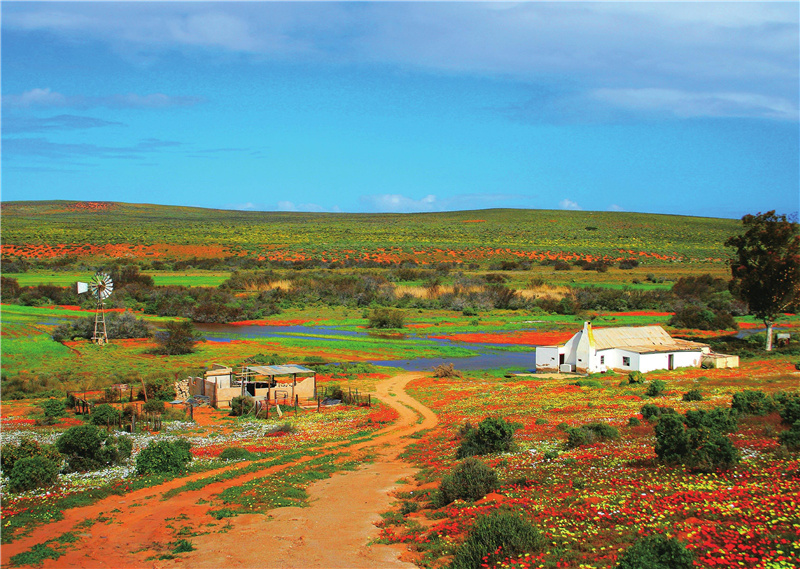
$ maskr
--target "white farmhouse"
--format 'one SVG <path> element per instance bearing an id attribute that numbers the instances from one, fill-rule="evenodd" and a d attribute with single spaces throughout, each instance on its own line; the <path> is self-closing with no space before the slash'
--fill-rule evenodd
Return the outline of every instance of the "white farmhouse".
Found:
<path id="1" fill-rule="evenodd" d="M 562 346 L 541 346 L 536 348 L 536 371 L 556 371 L 586 373 L 604 372 L 611 369 L 646 372 L 659 369 L 670 370 L 680 367 L 738 367 L 738 357 L 711 353 L 710 347 L 706 344 L 673 338 L 660 326 L 604 328 L 593 330 L 590 322 L 585 322 L 584 327 Z"/>

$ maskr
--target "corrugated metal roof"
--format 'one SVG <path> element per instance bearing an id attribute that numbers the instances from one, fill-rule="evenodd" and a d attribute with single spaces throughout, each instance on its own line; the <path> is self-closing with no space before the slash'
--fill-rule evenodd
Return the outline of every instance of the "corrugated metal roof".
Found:
<path id="1" fill-rule="evenodd" d="M 247 366 L 246 369 L 257 375 L 272 376 L 299 374 L 315 373 L 314 370 L 302 366 L 291 364 L 286 365 L 256 366 Z"/>
<path id="2" fill-rule="evenodd" d="M 638 352 L 694 350 L 706 346 L 705 344 L 672 338 L 661 326 L 643 326 L 641 327 L 624 327 L 593 329 L 593 334 L 595 341 L 595 347 L 599 350 L 615 348 L 629 349 Z"/>

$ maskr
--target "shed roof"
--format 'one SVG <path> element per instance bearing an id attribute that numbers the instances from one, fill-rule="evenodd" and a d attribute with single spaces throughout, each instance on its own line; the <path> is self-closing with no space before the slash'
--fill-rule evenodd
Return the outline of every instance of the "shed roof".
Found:
<path id="1" fill-rule="evenodd" d="M 286 365 L 273 365 L 251 366 L 246 367 L 247 370 L 257 375 L 268 376 L 274 376 L 315 373 L 314 369 L 307 368 L 303 366 L 292 364 L 288 364 Z"/>

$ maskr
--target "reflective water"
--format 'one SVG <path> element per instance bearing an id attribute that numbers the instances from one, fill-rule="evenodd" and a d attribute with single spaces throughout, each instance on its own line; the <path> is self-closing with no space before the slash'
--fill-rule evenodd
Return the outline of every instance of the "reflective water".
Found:
<path id="1" fill-rule="evenodd" d="M 256 325 L 236 326 L 225 324 L 197 324 L 196 327 L 208 341 L 228 342 L 233 339 L 289 337 L 300 338 L 322 338 L 327 341 L 346 340 L 343 336 L 348 337 L 368 336 L 404 340 L 410 342 L 421 340 L 432 341 L 442 345 L 457 346 L 469 349 L 479 354 L 471 357 L 457 358 L 426 358 L 395 360 L 374 360 L 369 362 L 375 365 L 397 367 L 409 371 L 425 371 L 442 364 L 453 363 L 457 369 L 469 370 L 513 367 L 531 371 L 535 369 L 535 352 L 510 352 L 493 349 L 493 345 L 465 343 L 442 338 L 424 337 L 402 334 L 387 334 L 364 330 L 340 330 L 335 328 L 322 326 L 260 326 Z"/>

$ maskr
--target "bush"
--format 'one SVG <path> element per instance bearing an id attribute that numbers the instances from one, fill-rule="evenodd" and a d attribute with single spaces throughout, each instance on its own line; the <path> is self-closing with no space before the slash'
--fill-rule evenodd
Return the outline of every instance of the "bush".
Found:
<path id="1" fill-rule="evenodd" d="M 791 394 L 781 393 L 775 396 L 775 401 L 780 405 L 779 413 L 784 424 L 793 425 L 796 421 L 800 420 L 800 394 Z"/>
<path id="2" fill-rule="evenodd" d="M 619 431 L 614 427 L 606 423 L 598 422 L 594 422 L 575 428 L 571 428 L 567 430 L 568 435 L 567 448 L 575 448 L 602 440 L 609 440 L 619 438 Z"/>
<path id="3" fill-rule="evenodd" d="M 715 430 L 706 428 L 688 429 L 690 453 L 685 463 L 695 470 L 706 472 L 712 472 L 718 469 L 727 469 L 739 462 L 739 454 L 728 437 Z"/>
<path id="4" fill-rule="evenodd" d="M 202 339 L 202 335 L 199 334 L 191 321 L 172 321 L 165 324 L 165 331 L 160 331 L 155 334 L 155 339 L 159 347 L 156 351 L 156 353 L 167 355 L 180 355 L 194 353 L 196 343 Z"/>
<path id="5" fill-rule="evenodd" d="M 465 459 L 453 468 L 452 472 L 443 478 L 439 486 L 440 496 L 439 504 L 445 505 L 457 499 L 472 501 L 478 500 L 497 487 L 498 477 L 494 470 L 476 458 L 469 457 Z"/>
<path id="6" fill-rule="evenodd" d="M 685 402 L 702 401 L 703 397 L 699 389 L 692 389 L 683 394 L 682 400 Z"/>
<path id="7" fill-rule="evenodd" d="M 441 364 L 435 367 L 433 373 L 434 377 L 439 378 L 453 378 L 457 377 L 460 378 L 464 375 L 459 371 L 455 369 L 453 363 L 449 363 L 447 364 Z"/>
<path id="8" fill-rule="evenodd" d="M 451 565 L 452 569 L 479 569 L 482 565 L 492 566 L 499 560 L 506 558 L 513 558 L 527 552 L 533 552 L 541 550 L 546 544 L 545 539 L 533 525 L 514 514 L 506 512 L 496 512 L 491 514 L 479 517 L 471 529 L 464 543 L 457 549 Z"/>
<path id="9" fill-rule="evenodd" d="M 177 473 L 183 470 L 192 459 L 190 443 L 184 440 L 174 441 L 156 441 L 152 442 L 140 452 L 136 459 L 136 474 L 146 474 L 155 473 L 160 474 Z"/>
<path id="10" fill-rule="evenodd" d="M 693 469 L 708 472 L 721 468 L 728 468 L 739 461 L 739 454 L 728 438 L 719 429 L 730 424 L 730 415 L 726 418 L 720 413 L 696 411 L 687 421 L 696 426 L 687 429 L 679 415 L 664 415 L 655 427 L 656 439 L 655 451 L 660 460 L 668 464 L 683 463 Z"/>
<path id="11" fill-rule="evenodd" d="M 100 426 L 112 425 L 116 426 L 119 422 L 121 414 L 116 408 L 108 404 L 100 404 L 102 405 L 95 406 L 90 416 L 90 420 L 92 424 Z"/>
<path id="12" fill-rule="evenodd" d="M 649 397 L 654 397 L 661 396 L 665 390 L 667 385 L 664 381 L 656 379 L 651 382 L 646 390 L 645 395 Z"/>
<path id="13" fill-rule="evenodd" d="M 9 475 L 9 489 L 13 492 L 19 492 L 52 485 L 56 481 L 61 461 L 56 462 L 38 454 L 37 456 L 25 457 L 16 461 Z"/>
<path id="14" fill-rule="evenodd" d="M 220 453 L 219 458 L 223 460 L 249 460 L 255 457 L 253 453 L 243 448 L 239 447 L 227 447 Z"/>
<path id="15" fill-rule="evenodd" d="M 761 391 L 746 391 L 734 393 L 731 406 L 734 409 L 738 412 L 745 415 L 765 415 L 775 410 L 776 406 L 775 401 L 769 396 Z"/>
<path id="16" fill-rule="evenodd" d="M 779 434 L 779 441 L 789 450 L 795 451 L 800 450 L 800 420 L 794 422 L 790 429 Z"/>
<path id="17" fill-rule="evenodd" d="M 470 426 L 466 431 L 462 442 L 457 452 L 457 458 L 500 452 L 506 452 L 512 449 L 514 432 L 520 428 L 518 424 L 508 423 L 505 419 L 491 418 L 484 419 L 476 428 Z"/>
<path id="18" fill-rule="evenodd" d="M 405 318 L 405 314 L 402 310 L 386 308 L 376 308 L 368 315 L 369 327 L 371 328 L 386 329 L 394 329 L 403 328 Z"/>
<path id="19" fill-rule="evenodd" d="M 639 410 L 645 420 L 650 421 L 659 419 L 663 415 L 668 414 L 672 414 L 677 415 L 677 412 L 673 408 L 663 407 L 658 406 L 653 404 L 646 404 Z"/>
<path id="20" fill-rule="evenodd" d="M 60 466 L 63 460 L 61 455 L 54 445 L 43 445 L 31 438 L 24 438 L 17 444 L 11 444 L 3 445 L 0 455 L 0 465 L 4 473 L 9 474 L 12 470 L 16 462 L 21 459 L 39 456 L 56 463 Z"/>
<path id="21" fill-rule="evenodd" d="M 94 425 L 80 425 L 71 428 L 64 432 L 56 442 L 56 446 L 59 452 L 67 457 L 67 471 L 85 472 L 110 465 L 117 464 L 131 455 L 132 443 L 130 437 L 103 433 Z"/>
<path id="22" fill-rule="evenodd" d="M 254 406 L 254 401 L 252 397 L 248 396 L 238 396 L 231 399 L 230 404 L 232 406 L 228 416 L 241 416 L 250 412 Z"/>
<path id="23" fill-rule="evenodd" d="M 655 452 L 660 460 L 668 464 L 675 464 L 680 463 L 689 455 L 689 440 L 684 423 L 677 414 L 666 414 L 661 417 L 655 428 L 656 439 Z"/>
<path id="24" fill-rule="evenodd" d="M 658 535 L 651 535 L 640 539 L 625 551 L 615 569 L 693 569 L 694 554 L 687 549 L 683 543 L 674 538 L 668 538 Z"/>
<path id="25" fill-rule="evenodd" d="M 47 399 L 39 405 L 46 418 L 54 422 L 55 419 L 64 415 L 66 404 L 64 400 L 60 399 Z"/>
<path id="26" fill-rule="evenodd" d="M 628 426 L 633 426 L 631 427 L 639 426 L 641 425 L 641 421 L 636 417 L 630 417 L 628 421 Z"/>
<path id="27" fill-rule="evenodd" d="M 733 410 L 724 408 L 717 407 L 709 411 L 697 410 L 689 410 L 684 417 L 684 421 L 688 427 L 696 429 L 701 428 L 710 429 L 721 433 L 728 432 L 734 432 L 737 428 L 737 415 Z"/>
<path id="28" fill-rule="evenodd" d="M 161 400 L 153 399 L 148 401 L 144 404 L 142 408 L 144 413 L 153 414 L 163 414 L 165 411 L 165 403 Z"/>
<path id="29" fill-rule="evenodd" d="M 633 371 L 628 374 L 628 384 L 642 384 L 645 380 L 645 375 L 638 371 Z"/>

